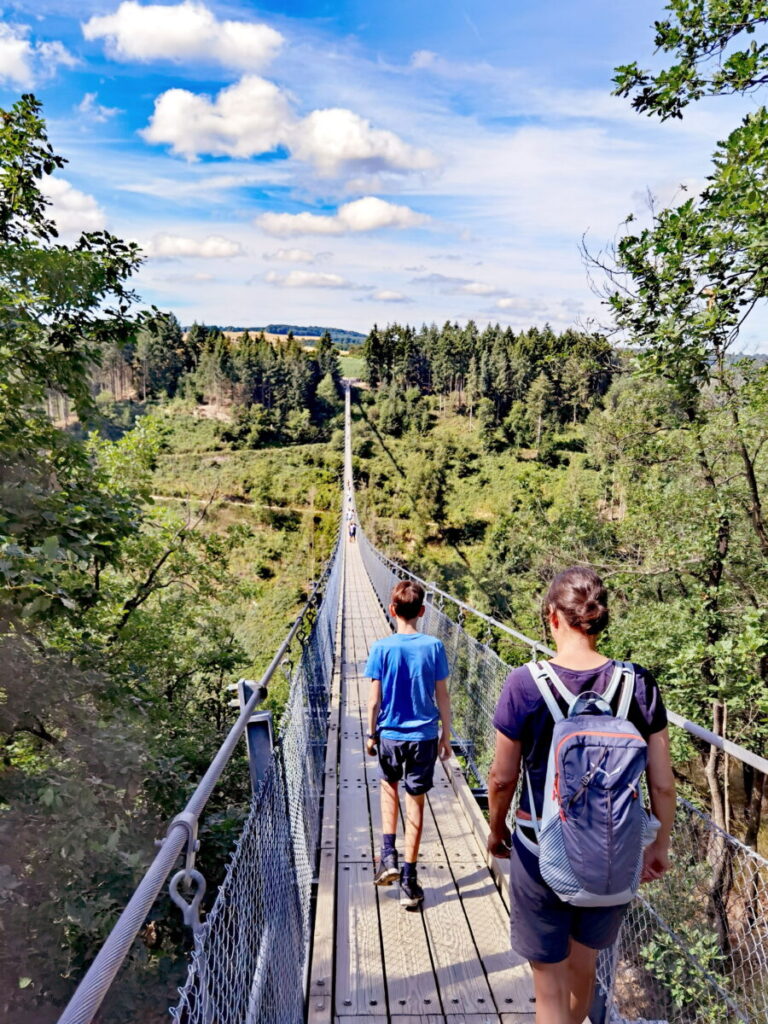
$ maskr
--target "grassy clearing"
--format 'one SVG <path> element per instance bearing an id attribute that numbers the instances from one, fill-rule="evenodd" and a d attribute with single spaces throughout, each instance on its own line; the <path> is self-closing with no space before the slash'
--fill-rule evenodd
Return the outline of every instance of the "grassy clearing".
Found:
<path id="1" fill-rule="evenodd" d="M 234 634 L 253 658 L 245 674 L 257 679 L 270 660 L 334 546 L 341 500 L 341 451 L 327 444 L 248 450 L 216 449 L 215 424 L 182 414 L 169 417 L 163 453 L 158 460 L 152 486 L 156 503 L 193 517 L 204 503 L 209 504 L 202 528 L 220 534 L 237 527 L 243 542 L 231 558 L 231 571 L 240 583 L 241 598 L 227 610 Z M 280 713 L 288 686 L 281 675 L 272 685 L 268 705 Z M 201 450 L 189 450 L 197 444 Z"/>
<path id="2" fill-rule="evenodd" d="M 359 379 L 363 377 L 365 365 L 364 361 L 361 357 L 350 355 L 342 355 L 339 360 L 341 371 L 343 376 L 355 379 Z"/>

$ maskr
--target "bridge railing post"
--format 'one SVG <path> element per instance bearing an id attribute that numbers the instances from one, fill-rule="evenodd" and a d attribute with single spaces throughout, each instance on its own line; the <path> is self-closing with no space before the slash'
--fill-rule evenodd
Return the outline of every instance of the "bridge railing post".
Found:
<path id="1" fill-rule="evenodd" d="M 268 710 L 253 711 L 247 724 L 245 733 L 250 772 L 252 791 L 256 793 L 267 772 L 272 760 L 274 741 L 272 712 Z M 258 686 L 253 680 L 239 679 L 237 685 L 238 702 L 242 711 L 251 699 Z"/>

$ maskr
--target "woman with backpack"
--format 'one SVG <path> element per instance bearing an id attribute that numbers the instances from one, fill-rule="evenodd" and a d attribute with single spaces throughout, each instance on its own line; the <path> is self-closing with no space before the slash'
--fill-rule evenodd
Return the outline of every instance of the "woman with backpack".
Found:
<path id="1" fill-rule="evenodd" d="M 615 943 L 621 921 L 640 882 L 660 878 L 669 867 L 669 843 L 676 803 L 665 707 L 652 673 L 638 665 L 610 660 L 597 651 L 597 638 L 608 622 L 607 592 L 599 576 L 591 569 L 577 567 L 564 570 L 552 581 L 543 608 L 557 649 L 553 659 L 516 668 L 508 676 L 495 710 L 496 751 L 489 775 L 490 832 L 487 847 L 494 856 L 510 859 L 511 947 L 532 965 L 536 1001 L 536 1024 L 582 1024 L 590 1009 L 598 951 Z M 506 821 L 522 769 L 525 778 L 513 838 Z M 649 819 L 643 808 L 640 782 L 645 773 L 652 814 Z"/>

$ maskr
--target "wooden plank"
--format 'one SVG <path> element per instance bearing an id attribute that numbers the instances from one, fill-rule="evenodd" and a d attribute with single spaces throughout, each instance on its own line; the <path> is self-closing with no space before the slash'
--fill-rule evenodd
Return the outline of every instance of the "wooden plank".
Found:
<path id="1" fill-rule="evenodd" d="M 345 1016 L 337 1016 L 335 1019 L 336 1024 L 388 1024 L 388 1017 L 380 1015 L 363 1015 L 357 1016 L 353 1015 Z"/>
<path id="2" fill-rule="evenodd" d="M 499 1014 L 488 1012 L 481 1014 L 449 1014 L 445 1016 L 446 1024 L 499 1024 L 500 1019 Z"/>
<path id="3" fill-rule="evenodd" d="M 346 711 L 342 717 L 340 746 L 338 832 L 339 861 L 364 861 L 370 864 L 373 856 L 362 735 L 359 719 L 355 719 Z"/>
<path id="4" fill-rule="evenodd" d="M 314 912 L 314 926 L 312 954 L 308 983 L 307 1024 L 330 1024 L 333 1019 L 332 993 L 335 957 L 336 858 L 337 834 L 337 799 L 340 707 L 341 698 L 343 646 L 344 592 L 343 587 L 335 634 L 336 644 L 330 696 L 330 710 L 324 769 L 323 792 L 323 815 L 320 834 L 319 873 Z M 342 566 L 346 576 L 346 558 Z"/>
<path id="5" fill-rule="evenodd" d="M 336 1024 L 388 1024 L 388 1017 L 380 1015 L 362 1015 L 360 1016 L 341 1016 L 335 1018 Z"/>
<path id="6" fill-rule="evenodd" d="M 500 1019 L 498 1014 L 489 1012 L 481 1014 L 449 1014 L 445 1016 L 446 1024 L 499 1024 Z"/>
<path id="7" fill-rule="evenodd" d="M 412 1015 L 402 1015 L 395 1013 L 390 1018 L 391 1024 L 445 1024 L 445 1019 L 442 1014 Z"/>
<path id="8" fill-rule="evenodd" d="M 454 858 L 451 862 L 451 869 L 473 937 L 486 973 L 488 983 L 498 1008 L 508 1013 L 530 1011 L 533 992 L 533 981 L 529 964 L 511 949 L 509 935 L 509 917 L 487 867 L 478 860 L 473 863 L 462 862 Z"/>
<path id="9" fill-rule="evenodd" d="M 425 891 L 423 913 L 444 1010 L 447 1013 L 486 1013 L 494 1010 L 493 1000 L 456 887 L 447 866 L 428 864 L 420 868 L 419 877 Z"/>
<path id="10" fill-rule="evenodd" d="M 507 1012 L 530 1012 L 533 983 L 529 964 L 511 949 L 509 939 L 509 915 L 486 864 L 485 853 L 463 814 L 451 787 L 439 786 L 429 795 L 443 839 L 450 854 L 450 867 L 480 956 L 486 971 L 488 982 L 499 1010 Z"/>
<path id="11" fill-rule="evenodd" d="M 320 842 L 321 847 L 335 849 L 337 840 L 337 802 L 340 710 L 337 698 L 330 711 L 326 751 L 323 786 L 323 815 L 321 827 Z"/>
<path id="12" fill-rule="evenodd" d="M 487 822 L 465 779 L 457 759 L 453 757 L 444 764 L 444 770 L 461 804 L 465 814 L 472 825 L 474 833 L 482 848 L 486 846 L 489 829 Z M 509 875 L 508 860 L 500 859 L 490 854 L 486 848 L 484 855 L 486 863 L 490 869 L 505 904 L 509 909 Z"/>
<path id="13" fill-rule="evenodd" d="M 386 982 L 390 1012 L 396 1014 L 419 1014 L 440 1011 L 440 1001 L 430 955 L 424 924 L 420 913 L 410 912 L 399 905 L 400 886 L 396 883 L 388 887 L 379 887 L 377 891 L 386 975 Z"/>
<path id="14" fill-rule="evenodd" d="M 375 890 L 372 883 L 373 869 L 371 865 L 340 863 L 338 868 L 335 1014 L 345 1017 L 363 1014 L 376 1015 L 386 1011 L 384 975 Z"/>
<path id="15" fill-rule="evenodd" d="M 332 990 L 335 941 L 335 928 L 334 924 L 335 912 L 336 874 L 336 851 L 330 849 L 320 850 L 320 865 L 316 904 L 311 973 L 309 981 L 310 1003 L 312 1002 L 311 996 L 319 996 L 330 995 Z"/>

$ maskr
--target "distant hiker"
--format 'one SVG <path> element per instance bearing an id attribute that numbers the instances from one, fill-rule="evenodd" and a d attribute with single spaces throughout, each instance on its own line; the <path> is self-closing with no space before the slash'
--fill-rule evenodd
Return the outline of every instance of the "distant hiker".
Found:
<path id="1" fill-rule="evenodd" d="M 551 583 L 543 608 L 558 652 L 553 659 L 513 669 L 506 681 L 495 712 L 496 751 L 489 775 L 490 853 L 510 860 L 511 946 L 531 963 L 534 978 L 537 1024 L 581 1024 L 590 1009 L 598 950 L 612 946 L 629 903 L 640 882 L 660 878 L 669 867 L 669 841 L 675 810 L 675 785 L 670 761 L 666 711 L 653 675 L 639 665 L 607 659 L 596 650 L 597 636 L 608 623 L 607 591 L 594 570 L 576 567 L 561 572 Z M 525 776 L 514 838 L 505 822 L 522 768 Z M 653 817 L 649 819 L 643 810 L 639 783 L 645 771 Z"/>
<path id="2" fill-rule="evenodd" d="M 393 588 L 389 613 L 397 622 L 397 632 L 372 644 L 364 674 L 371 679 L 368 707 L 367 753 L 373 757 L 378 751 L 382 826 L 383 834 L 379 863 L 374 878 L 375 885 L 390 885 L 395 879 L 400 879 L 400 904 L 406 907 L 416 907 L 423 899 L 423 890 L 417 879 L 416 864 L 422 831 L 425 795 L 432 787 L 436 759 L 447 760 L 451 754 L 451 712 L 447 684 L 449 669 L 444 646 L 439 639 L 419 632 L 416 625 L 425 612 L 423 587 L 416 582 L 402 581 Z M 403 779 L 406 793 L 405 860 L 400 872 L 395 844 L 398 818 L 398 784 Z M 442 727 L 438 740 L 438 720 Z"/>
<path id="3" fill-rule="evenodd" d="M 348 527 L 349 537 L 350 542 L 356 542 L 356 535 L 357 527 L 354 522 L 350 522 Z"/>

